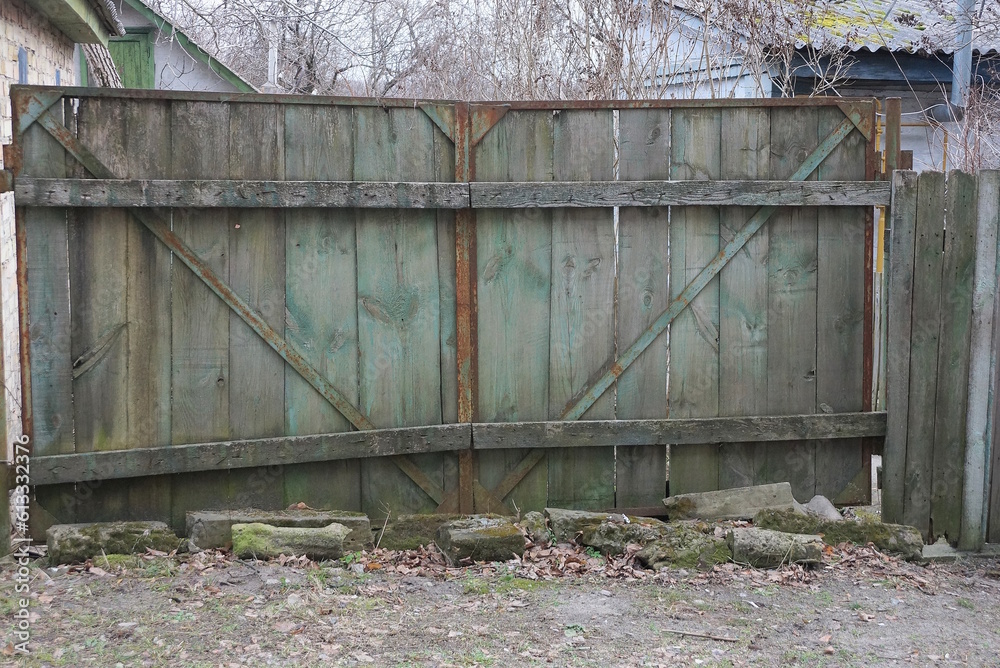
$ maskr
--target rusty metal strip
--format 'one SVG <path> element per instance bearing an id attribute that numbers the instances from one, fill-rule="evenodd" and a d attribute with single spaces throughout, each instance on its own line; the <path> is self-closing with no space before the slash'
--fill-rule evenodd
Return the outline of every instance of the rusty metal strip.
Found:
<path id="1" fill-rule="evenodd" d="M 580 418 L 615 381 L 694 299 L 767 221 L 778 208 L 771 205 L 759 209 L 744 226 L 707 266 L 703 268 L 661 315 L 615 360 L 610 360 L 601 376 L 579 395 L 579 399 L 571 400 L 560 420 L 575 420 Z M 848 118 L 843 121 L 806 159 L 788 180 L 799 181 L 806 179 L 819 165 L 856 127 L 858 119 Z"/>
<path id="2" fill-rule="evenodd" d="M 430 119 L 453 143 L 457 143 L 456 138 L 456 110 L 455 105 L 436 104 L 428 103 L 422 103 L 418 105 Z"/>
<path id="3" fill-rule="evenodd" d="M 130 209 L 131 214 L 162 242 L 274 350 L 333 406 L 359 430 L 377 429 L 373 422 L 333 386 L 322 374 L 313 367 L 286 341 L 203 262 L 153 211 L 138 212 Z M 97 178 L 119 178 L 95 156 L 55 118 L 46 112 L 39 117 L 40 124 Z M 444 495 L 440 487 L 435 484 L 406 456 L 399 456 L 392 459 L 406 475 L 436 502 L 440 502 Z M 27 300 L 24 294 L 21 304 L 27 306 Z M 26 426 L 30 426 L 30 412 L 26 420 Z"/>
<path id="4" fill-rule="evenodd" d="M 0 193 L 10 192 L 14 190 L 14 183 L 13 172 L 10 170 L 4 169 L 0 171 Z"/>
<path id="5" fill-rule="evenodd" d="M 46 112 L 63 98 L 62 90 L 41 90 L 33 93 L 25 100 L 19 96 L 15 97 L 14 102 L 18 107 L 17 114 L 17 125 L 15 130 L 18 136 L 22 134 Z"/>
<path id="6" fill-rule="evenodd" d="M 503 117 L 511 108 L 511 104 L 491 105 L 486 105 L 479 104 L 471 106 L 471 129 L 470 146 L 476 146 L 483 138 Z"/>
<path id="7" fill-rule="evenodd" d="M 864 100 L 842 100 L 838 100 L 837 105 L 848 118 L 854 122 L 855 126 L 862 134 L 869 143 L 873 141 L 873 130 L 875 126 L 874 113 L 874 101 Z"/>

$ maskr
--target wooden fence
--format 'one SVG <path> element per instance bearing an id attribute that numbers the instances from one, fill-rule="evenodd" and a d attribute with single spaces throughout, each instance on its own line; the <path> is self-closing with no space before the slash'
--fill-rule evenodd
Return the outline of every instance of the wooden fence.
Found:
<path id="1" fill-rule="evenodd" d="M 166 519 L 179 529 L 190 509 L 241 506 L 278 507 L 297 502 L 382 515 L 409 512 L 524 511 L 550 505 L 577 508 L 638 508 L 658 505 L 664 494 L 668 444 L 672 493 L 787 480 L 803 501 L 819 492 L 844 503 L 868 500 L 871 444 L 885 433 L 885 416 L 871 411 L 872 207 L 888 204 L 889 184 L 877 181 L 873 102 L 810 100 L 478 104 L 14 87 L 14 166 L 19 244 L 25 431 L 32 438 L 37 532 L 49 523 L 116 518 Z"/>
<path id="2" fill-rule="evenodd" d="M 995 393 L 999 318 L 995 318 L 997 286 L 997 232 L 1000 221 L 1000 172 L 986 171 L 974 177 L 954 170 L 947 175 L 939 172 L 897 172 L 893 179 L 891 252 L 889 266 L 888 431 L 885 444 L 883 511 L 886 518 L 919 527 L 930 541 L 942 536 L 968 549 L 977 549 L 986 541 L 1000 543 L 1000 449 L 997 444 Z"/>

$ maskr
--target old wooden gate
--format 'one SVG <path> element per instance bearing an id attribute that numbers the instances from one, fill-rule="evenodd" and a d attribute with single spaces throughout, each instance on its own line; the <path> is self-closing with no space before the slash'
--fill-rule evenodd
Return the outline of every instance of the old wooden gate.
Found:
<path id="1" fill-rule="evenodd" d="M 12 165 L 17 210 L 25 432 L 32 438 L 37 531 L 49 523 L 114 518 L 166 519 L 181 529 L 187 510 L 214 507 L 281 507 L 294 502 L 370 513 L 520 511 L 550 506 L 596 508 L 656 506 L 663 496 L 668 444 L 672 493 L 789 479 L 802 500 L 818 492 L 845 503 L 867 499 L 871 442 L 884 434 L 885 416 L 870 411 L 872 207 L 888 203 L 888 184 L 877 182 L 873 101 L 793 100 L 481 104 L 15 87 Z"/>

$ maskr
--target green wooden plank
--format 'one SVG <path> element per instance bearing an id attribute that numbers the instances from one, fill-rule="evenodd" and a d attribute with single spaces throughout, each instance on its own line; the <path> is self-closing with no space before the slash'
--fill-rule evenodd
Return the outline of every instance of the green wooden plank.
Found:
<path id="1" fill-rule="evenodd" d="M 769 414 L 811 413 L 816 411 L 816 396 L 817 216 L 815 209 L 794 208 L 778 211 L 770 222 L 768 262 L 768 386 L 767 405 Z M 817 144 L 818 124 L 817 109 L 801 107 L 789 109 L 774 109 L 771 113 L 771 178 L 786 179 Z M 810 443 L 794 443 L 768 449 L 764 483 L 789 481 L 795 497 L 807 500 L 815 494 L 815 445 Z"/>
<path id="2" fill-rule="evenodd" d="M 17 211 L 17 224 L 25 242 L 25 265 L 22 271 L 26 274 L 29 342 L 27 353 L 30 360 L 30 388 L 23 400 L 30 402 L 25 408 L 31 419 L 31 443 L 33 455 L 71 454 L 75 450 L 72 396 L 71 316 L 70 309 L 67 217 L 64 209 L 21 209 Z M 32 176 L 66 177 L 66 152 L 40 125 L 34 124 L 21 137 L 23 152 L 23 173 Z M 33 538 L 43 540 L 46 528 L 54 523 L 75 521 L 76 499 L 72 485 L 62 485 L 36 489 L 32 507 L 30 532 Z M 51 109 L 58 119 L 63 119 L 63 104 Z"/>
<path id="3" fill-rule="evenodd" d="M 438 272 L 439 294 L 440 366 L 442 419 L 445 424 L 458 422 L 458 395 L 456 296 L 456 215 L 454 211 L 440 210 L 436 213 L 437 227 Z M 435 125 L 434 140 L 434 149 L 437 179 L 441 181 L 453 181 L 456 176 L 454 143 Z"/>
<path id="4" fill-rule="evenodd" d="M 951 543 L 956 543 L 960 535 L 964 481 L 965 445 L 970 357 L 970 343 L 972 316 L 972 296 L 975 260 L 977 208 L 975 176 L 952 170 L 948 175 L 946 201 L 945 244 L 941 284 L 941 326 L 938 349 L 936 410 L 932 470 L 931 511 L 931 527 L 934 537 L 946 536 Z"/>
<path id="5" fill-rule="evenodd" d="M 720 307 L 719 352 L 720 360 L 719 415 L 746 416 L 767 414 L 768 304 L 767 260 L 769 245 L 769 226 L 764 226 L 720 272 Z M 769 176 L 770 116 L 768 109 L 745 108 L 727 110 L 722 124 L 721 177 L 728 179 L 759 179 Z M 764 445 L 758 442 L 720 445 L 719 488 L 752 486 L 762 479 L 766 456 Z M 720 214 L 720 233 L 726 242 L 754 215 L 753 207 L 725 207 Z"/>
<path id="6" fill-rule="evenodd" d="M 888 423 L 883 460 L 883 485 L 882 498 L 883 516 L 888 522 L 901 523 L 903 518 L 905 465 L 907 452 L 909 409 L 910 348 L 912 317 L 912 301 L 914 286 L 914 249 L 917 206 L 917 175 L 913 172 L 899 172 L 893 176 L 893 205 L 891 211 L 891 249 L 888 266 L 887 407 Z"/>
<path id="7" fill-rule="evenodd" d="M 853 412 L 863 409 L 865 249 L 866 210 L 862 207 L 852 208 L 821 207 L 816 211 L 818 220 L 817 313 L 816 319 L 817 331 L 816 401 L 820 411 Z M 871 496 L 871 461 L 865 461 L 861 439 L 815 443 L 816 492 L 839 504 L 868 504 Z M 822 180 L 864 179 L 866 142 L 860 132 L 854 132 L 842 141 L 840 145 L 819 167 L 818 178 Z M 834 129 L 844 116 L 838 109 L 816 109 L 819 116 L 819 136 L 824 136 Z"/>
<path id="8" fill-rule="evenodd" d="M 535 208 L 513 211 L 477 211 L 477 274 L 479 353 L 479 414 L 482 422 L 539 420 L 548 418 L 549 396 L 548 386 L 552 247 L 551 212 Z M 509 111 L 473 150 L 477 179 L 487 181 L 551 181 L 553 177 L 553 117 L 551 112 Z M 548 463 L 543 458 L 503 501 L 524 510 L 541 510 L 547 501 Z M 530 453 L 520 448 L 494 453 L 482 453 L 478 459 L 478 481 L 491 490 Z"/>
<path id="9" fill-rule="evenodd" d="M 172 370 L 171 443 L 178 444 L 226 440 L 231 438 L 229 348 L 230 310 L 202 281 L 179 261 L 172 262 Z M 171 177 L 182 178 L 229 176 L 230 108 L 228 104 L 174 101 L 171 108 Z M 176 234 L 225 281 L 229 279 L 229 217 L 226 213 L 188 209 L 174 209 L 173 227 Z M 213 478 L 202 476 L 175 476 L 172 491 L 172 525 L 176 530 L 185 526 L 186 511 L 221 506 L 232 490 L 227 487 L 228 475 L 217 475 Z"/>
<path id="10" fill-rule="evenodd" d="M 351 210 L 288 210 L 286 215 L 286 339 L 354 404 L 358 404 L 358 341 L 357 318 L 355 212 Z M 353 174 L 353 110 L 348 107 L 320 107 L 286 106 L 285 111 L 285 172 L 288 179 L 349 180 Z M 361 510 L 360 474 L 361 465 L 358 459 L 287 466 L 284 477 L 285 505 L 301 502 L 316 508 Z M 350 431 L 350 423 L 292 368 L 285 367 L 286 434 L 297 435 Z"/>
<path id="11" fill-rule="evenodd" d="M 126 224 L 128 240 L 127 284 L 128 348 L 127 382 L 128 402 L 128 439 L 131 448 L 169 445 L 171 441 L 171 331 L 172 312 L 171 289 L 171 253 L 140 223 L 130 216 Z M 170 163 L 171 120 L 169 103 L 162 101 L 133 101 L 128 106 L 127 117 L 128 175 L 140 178 L 167 176 Z M 132 519 L 156 519 L 167 522 L 171 521 L 171 481 L 166 475 L 143 479 L 129 486 L 129 512 Z"/>
<path id="12" fill-rule="evenodd" d="M 933 444 L 935 429 L 938 367 L 937 363 L 941 316 L 941 284 L 943 260 L 945 189 L 944 173 L 924 172 L 919 175 L 914 260 L 914 278 L 910 343 L 909 399 L 902 521 L 921 530 L 927 537 L 930 530 L 930 496 L 932 485 Z"/>
<path id="13" fill-rule="evenodd" d="M 437 222 L 434 212 L 405 210 L 359 211 L 357 220 L 358 322 L 360 358 L 359 375 L 361 408 L 380 428 L 438 424 L 442 421 L 440 366 L 440 313 L 438 271 Z M 420 109 L 355 109 L 354 179 L 361 180 L 433 180 L 437 174 L 433 123 Z M 362 507 L 371 515 L 435 511 L 437 504 L 391 461 L 367 461 L 362 464 Z M 426 455 L 413 461 L 437 485 L 444 489 L 444 465 L 440 455 Z"/>
<path id="14" fill-rule="evenodd" d="M 668 395 L 670 417 L 713 417 L 719 413 L 719 280 L 716 276 L 670 325 L 670 361 Z M 722 112 L 714 109 L 673 110 L 671 132 L 671 177 L 675 179 L 713 180 L 721 177 L 721 144 Z M 712 207 L 671 207 L 670 293 L 674 299 L 720 251 L 720 228 L 719 209 Z M 676 494 L 719 489 L 719 453 L 717 444 L 672 446 L 670 452 L 670 493 Z"/>
<path id="15" fill-rule="evenodd" d="M 624 207 L 619 212 L 619 276 L 617 317 L 618 339 L 623 342 L 636 340 L 669 305 L 669 209 L 656 207 L 647 209 Z M 622 110 L 619 117 L 620 150 L 619 159 L 620 178 L 624 181 L 669 178 L 670 110 Z M 665 418 L 667 414 L 666 391 L 668 356 L 667 336 L 663 335 L 642 352 L 636 362 L 625 370 L 616 383 L 616 414 L 619 419 Z M 661 503 L 666 491 L 666 445 L 616 448 L 616 505 L 620 507 L 638 507 Z"/>
<path id="16" fill-rule="evenodd" d="M 124 210 L 97 209 L 73 211 L 70 217 L 70 238 L 69 251 L 72 322 L 72 352 L 75 363 L 73 386 L 77 452 L 118 450 L 130 447 L 128 436 L 128 337 L 126 308 L 128 241 L 127 229 L 128 215 Z M 122 100 L 81 100 L 77 118 L 77 136 L 98 158 L 112 169 L 121 173 L 127 171 L 128 153 L 126 127 L 128 103 Z M 83 522 L 111 520 L 130 517 L 129 484 L 118 481 L 101 481 L 87 489 L 79 487 L 75 521 Z M 82 177 L 82 167 L 76 166 Z"/>
<path id="17" fill-rule="evenodd" d="M 552 231 L 549 360 L 549 418 L 558 418 L 576 396 L 585 391 L 589 381 L 615 353 L 615 240 L 613 211 L 609 209 L 575 209 L 557 209 L 553 212 Z M 612 178 L 614 171 L 614 119 L 611 110 L 562 111 L 554 120 L 553 155 L 554 178 L 564 181 Z M 548 454 L 548 504 L 555 507 L 595 510 L 615 505 L 615 455 L 613 446 L 581 452 L 562 449 Z M 615 414 L 614 394 L 606 391 L 580 419 L 612 419 Z"/>

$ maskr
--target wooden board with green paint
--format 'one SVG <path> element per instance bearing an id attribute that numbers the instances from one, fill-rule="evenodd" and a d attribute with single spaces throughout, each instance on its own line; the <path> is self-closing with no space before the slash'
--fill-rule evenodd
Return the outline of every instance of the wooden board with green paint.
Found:
<path id="1" fill-rule="evenodd" d="M 633 208 L 620 208 L 618 247 L 619 258 L 617 322 L 619 345 L 630 345 L 669 304 L 669 209 L 665 207 Z M 622 110 L 619 117 L 621 150 L 619 160 L 620 178 L 625 181 L 669 178 L 670 110 Z M 668 358 L 668 338 L 662 333 L 619 378 L 616 385 L 616 418 L 621 419 L 664 419 L 667 415 L 666 391 Z M 666 490 L 666 445 L 647 445 L 632 447 L 619 447 L 616 451 L 616 506 L 621 507 L 651 506 L 661 502 Z"/>
<path id="2" fill-rule="evenodd" d="M 769 222 L 767 343 L 767 365 L 768 375 L 767 414 L 812 413 L 816 411 L 816 385 L 817 241 L 817 213 L 815 209 L 790 208 L 777 211 Z M 817 110 L 802 107 L 771 109 L 771 150 L 770 171 L 772 179 L 787 179 L 819 143 Z M 810 499 L 815 491 L 815 444 L 807 442 L 769 446 L 767 450 L 765 482 L 790 481 L 795 498 Z"/>
<path id="3" fill-rule="evenodd" d="M 548 419 L 549 407 L 550 310 L 552 281 L 552 211 L 540 209 L 482 210 L 476 212 L 477 228 L 478 349 L 479 419 L 484 422 L 507 422 Z M 488 181 L 551 181 L 553 177 L 553 117 L 552 112 L 510 111 L 490 130 L 473 150 L 477 180 Z M 541 510 L 547 502 L 548 464 L 544 458 L 533 467 L 503 501 L 524 510 Z M 478 454 L 478 479 L 486 489 L 492 490 L 530 454 L 522 448 Z"/>
<path id="4" fill-rule="evenodd" d="M 713 417 L 719 415 L 719 280 L 716 276 L 673 322 L 670 328 L 670 368 L 668 394 L 670 418 Z M 721 177 L 722 111 L 717 109 L 678 109 L 673 111 L 671 122 L 671 179 L 715 180 Z M 720 211 L 714 207 L 671 207 L 670 264 L 670 290 L 672 298 L 676 298 L 688 284 L 720 251 Z M 717 444 L 671 446 L 670 454 L 670 493 L 679 494 L 719 489 L 719 449 Z"/>
<path id="5" fill-rule="evenodd" d="M 285 266 L 286 276 L 286 337 L 350 402 L 358 403 L 357 269 L 354 210 L 306 210 L 286 212 Z M 349 107 L 325 106 L 319 107 L 287 106 L 284 113 L 285 174 L 287 179 L 348 180 L 353 179 L 353 110 Z M 359 459 L 286 466 L 284 477 L 284 505 L 302 502 L 314 508 L 361 510 L 360 463 Z M 292 435 L 331 433 L 351 430 L 351 424 L 292 368 L 285 366 L 285 434 Z"/>
<path id="6" fill-rule="evenodd" d="M 359 368 L 360 408 L 379 428 L 439 424 L 442 419 L 440 345 L 440 296 L 438 278 L 437 218 L 435 212 L 415 210 L 367 210 L 357 213 L 357 305 L 360 360 Z M 354 179 L 359 180 L 435 180 L 441 158 L 434 150 L 436 127 L 421 109 L 355 109 Z M 362 462 L 362 507 L 372 516 L 433 511 L 440 502 L 419 487 L 392 461 L 374 460 Z M 412 458 L 413 464 L 442 488 L 451 482 L 444 479 L 444 455 L 430 454 Z"/>
<path id="7" fill-rule="evenodd" d="M 865 239 L 866 208 L 820 207 L 817 211 L 817 252 L 816 407 L 823 412 L 853 412 L 863 410 L 863 371 Z M 864 449 L 860 438 L 816 442 L 815 446 L 816 494 L 821 494 L 838 504 L 870 503 L 871 463 L 864 460 Z M 818 179 L 830 181 L 864 180 L 867 141 L 860 132 L 854 130 L 818 168 Z M 845 118 L 839 108 L 817 109 L 819 138 L 827 136 Z"/>
<path id="8" fill-rule="evenodd" d="M 769 249 L 769 226 L 765 225 L 723 269 L 720 275 L 719 364 L 719 416 L 747 416 L 767 414 L 768 308 L 767 260 Z M 766 108 L 727 109 L 722 128 L 721 157 L 721 177 L 725 179 L 761 179 L 769 176 L 770 114 Z M 751 442 L 719 445 L 719 488 L 751 486 L 762 482 L 765 476 L 767 444 Z M 757 210 L 753 207 L 724 207 L 720 214 L 720 233 L 723 244 L 733 237 Z"/>

